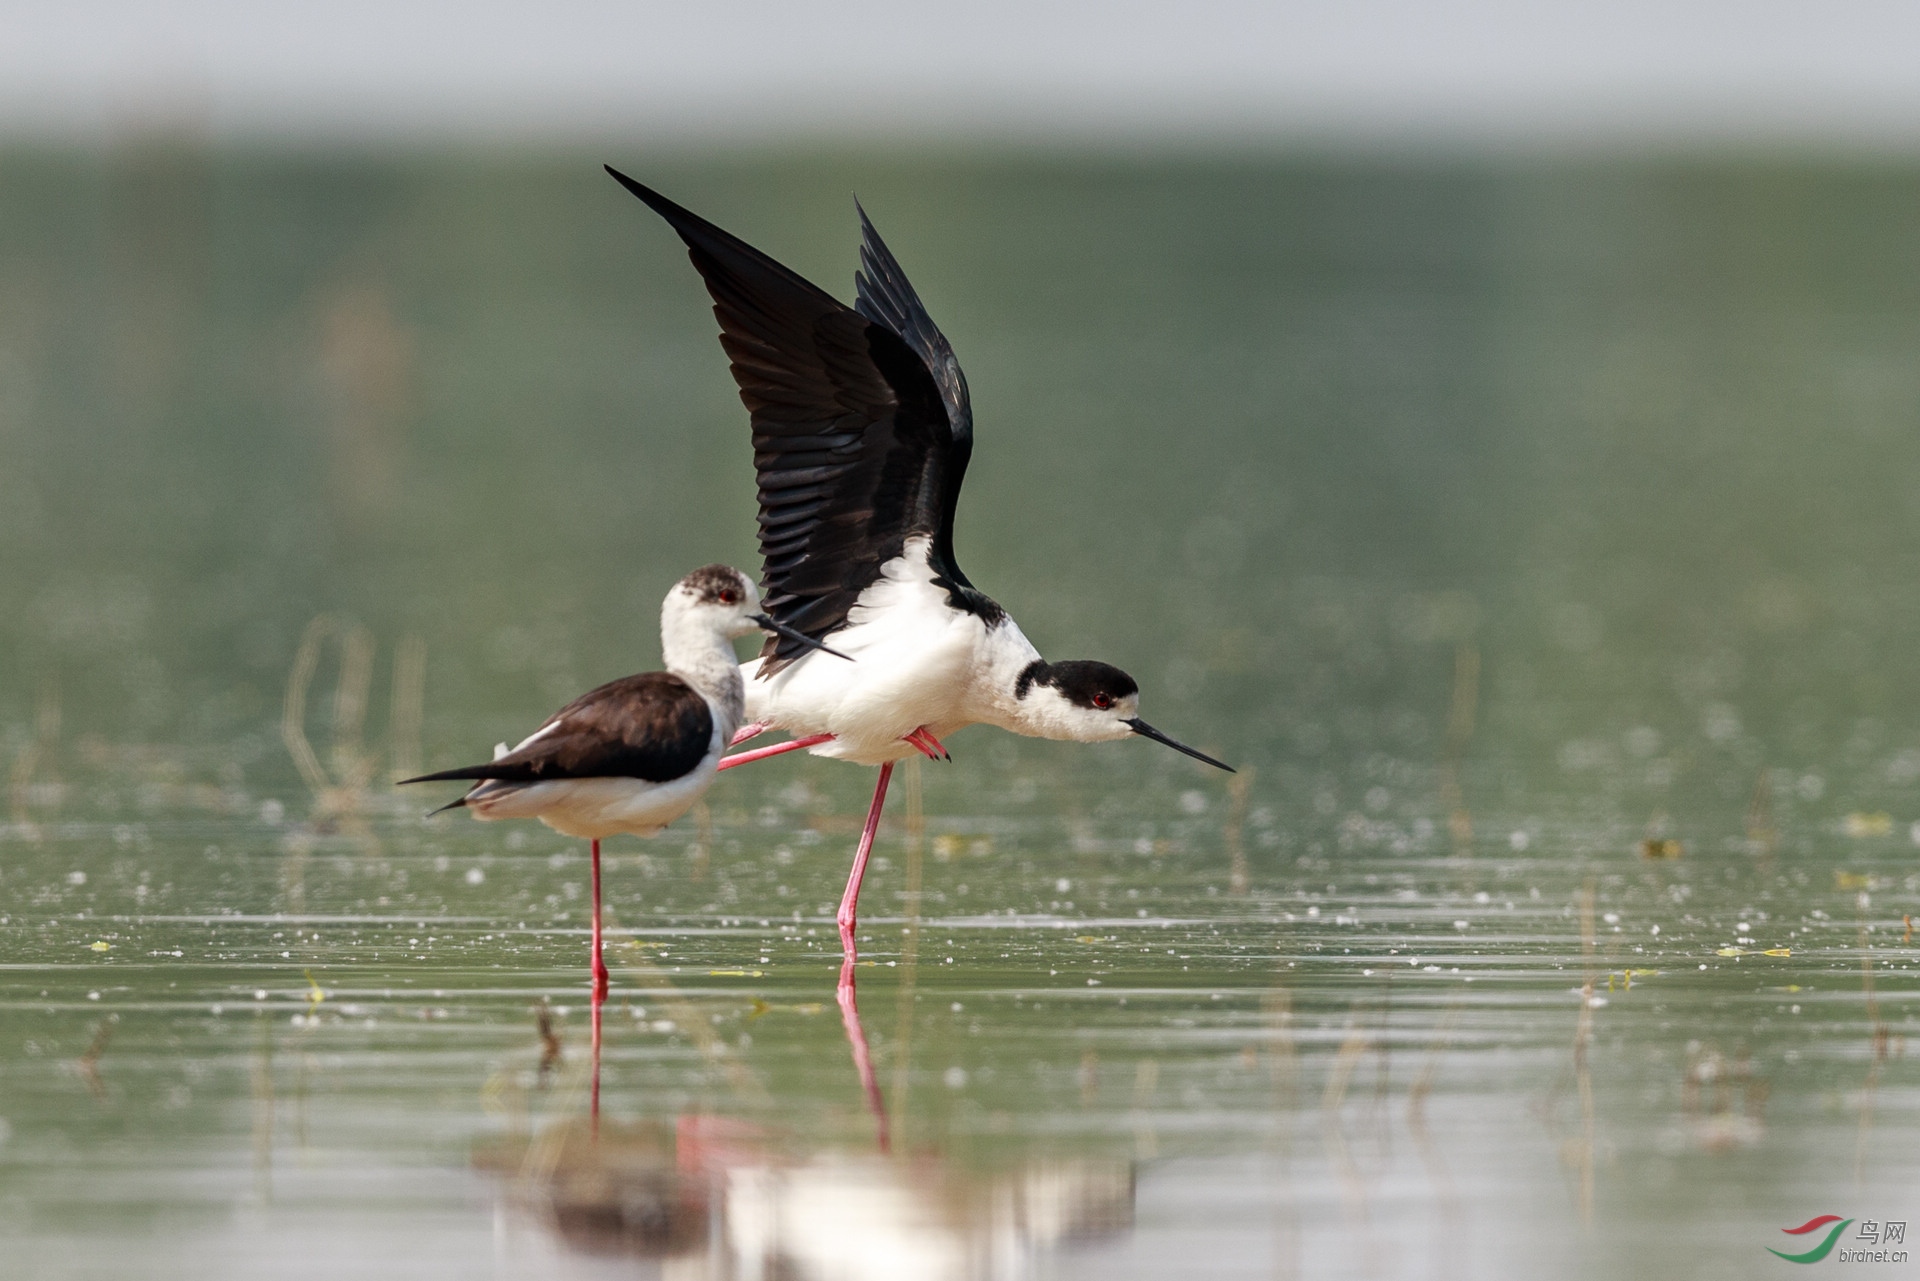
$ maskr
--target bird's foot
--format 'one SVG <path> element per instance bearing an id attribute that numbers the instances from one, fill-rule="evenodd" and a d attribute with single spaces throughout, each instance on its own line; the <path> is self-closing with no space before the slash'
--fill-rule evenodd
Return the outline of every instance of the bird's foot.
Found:
<path id="1" fill-rule="evenodd" d="M 736 731 L 729 742 L 729 746 L 736 746 L 753 738 L 765 732 L 769 727 L 766 723 L 753 722 L 742 726 Z"/>
<path id="2" fill-rule="evenodd" d="M 951 761 L 950 754 L 926 726 L 921 726 L 903 738 L 929 759 Z"/>

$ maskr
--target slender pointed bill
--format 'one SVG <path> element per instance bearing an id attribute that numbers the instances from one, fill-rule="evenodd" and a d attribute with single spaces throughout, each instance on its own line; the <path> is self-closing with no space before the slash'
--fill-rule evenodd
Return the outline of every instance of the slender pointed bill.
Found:
<path id="1" fill-rule="evenodd" d="M 1193 758 L 1231 773 L 1236 771 L 1230 766 L 1176 740 L 1160 731 L 1138 718 L 1134 718 L 1124 722 L 1137 734 L 1163 744 Z"/>
<path id="2" fill-rule="evenodd" d="M 794 629 L 779 623 L 766 614 L 751 615 L 751 621 L 763 629 L 800 643 L 811 649 L 816 649 L 847 661 L 854 661 L 851 657 L 827 646 L 822 642 L 808 636 Z"/>

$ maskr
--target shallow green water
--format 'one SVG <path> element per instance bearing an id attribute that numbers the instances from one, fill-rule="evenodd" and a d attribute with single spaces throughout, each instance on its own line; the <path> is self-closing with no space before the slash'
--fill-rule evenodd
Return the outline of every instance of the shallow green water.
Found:
<path id="1" fill-rule="evenodd" d="M 85 158 L 0 154 L 0 742 L 8 768 L 0 875 L 0 1231 L 24 1276 L 1461 1276 L 1745 1276 L 1816 1214 L 1907 1223 L 1916 1205 L 1915 957 L 1902 918 L 1920 908 L 1920 671 L 1915 670 L 1920 299 L 1908 223 L 1920 176 L 1903 170 L 1671 166 L 1397 167 L 1321 162 L 804 158 L 635 168 L 844 295 L 856 187 L 961 352 L 981 433 L 958 534 L 964 564 L 1054 657 L 1101 656 L 1139 675 L 1150 719 L 1243 767 L 1230 780 L 1144 743 L 1082 749 L 968 730 L 892 804 L 866 897 L 858 1017 L 882 1105 L 871 1107 L 833 990 L 832 913 L 869 772 L 789 757 L 728 775 L 705 812 L 656 841 L 609 845 L 614 938 L 597 1142 L 587 1120 L 584 850 L 542 829 L 432 820 L 385 779 L 472 756 L 598 680 L 652 665 L 659 594 L 692 564 L 752 561 L 749 450 L 696 279 L 667 236 L 583 159 L 294 160 L 149 149 Z"/>

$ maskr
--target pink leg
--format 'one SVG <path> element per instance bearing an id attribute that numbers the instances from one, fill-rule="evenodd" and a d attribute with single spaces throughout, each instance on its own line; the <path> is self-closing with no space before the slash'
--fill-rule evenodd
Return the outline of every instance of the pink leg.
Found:
<path id="1" fill-rule="evenodd" d="M 602 1034 L 602 1007 L 606 989 L 602 984 L 596 986 L 591 999 L 591 1057 L 590 1116 L 593 1136 L 597 1139 L 600 1115 L 601 1060 Z"/>
<path id="2" fill-rule="evenodd" d="M 765 723 L 754 722 L 742 726 L 735 733 L 730 741 L 729 746 L 735 746 L 759 735 L 769 728 Z"/>
<path id="3" fill-rule="evenodd" d="M 609 985 L 609 974 L 604 964 L 602 945 L 602 902 L 600 841 L 596 838 L 592 843 L 592 891 L 591 968 L 596 1026 L 599 1002 L 605 999 Z"/>
<path id="4" fill-rule="evenodd" d="M 854 972 L 855 958 L 849 950 L 844 956 L 837 996 L 843 1019 L 843 1025 L 851 1047 L 854 1063 L 870 1108 L 876 1120 L 878 1149 L 883 1154 L 890 1153 L 890 1135 L 888 1117 L 875 1074 L 867 1041 L 864 1034 L 857 1007 Z"/>
<path id="5" fill-rule="evenodd" d="M 851 963 L 857 956 L 853 932 L 857 922 L 857 903 L 862 881 L 879 822 L 893 767 L 892 761 L 881 766 L 878 781 L 837 917 L 845 962 L 842 973 L 843 985 L 851 978 Z"/>
<path id="6" fill-rule="evenodd" d="M 785 753 L 809 747 L 831 740 L 835 735 L 822 733 L 724 757 L 718 764 L 717 769 L 722 770 Z"/>

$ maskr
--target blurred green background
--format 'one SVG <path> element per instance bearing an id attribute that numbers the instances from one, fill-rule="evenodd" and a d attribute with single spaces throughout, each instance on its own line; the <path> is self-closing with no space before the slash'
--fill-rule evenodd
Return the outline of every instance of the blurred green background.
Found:
<path id="1" fill-rule="evenodd" d="M 15 146 L 0 156 L 0 747 L 12 760 L 15 822 L 137 809 L 140 782 L 303 804 L 278 727 L 303 631 L 321 614 L 368 629 L 367 750 L 395 732 L 430 767 L 466 759 L 595 682 L 657 665 L 657 601 L 680 572 L 713 559 L 754 566 L 750 443 L 699 280 L 668 230 L 598 171 L 612 159 L 847 298 L 859 193 L 957 348 L 974 389 L 979 439 L 958 526 L 962 562 L 1052 657 L 1099 656 L 1137 674 L 1149 718 L 1254 770 L 1253 797 L 1304 831 L 1358 816 L 1428 840 L 1464 808 L 1481 842 L 1560 822 L 1625 849 L 1650 822 L 1706 842 L 1742 841 L 1756 804 L 1792 839 L 1863 814 L 1920 819 L 1920 511 L 1919 249 L 1911 234 L 1920 170 L 1896 163 L 1318 159 L 1280 154 L 852 150 L 340 153 L 224 148 L 148 139 L 85 152 Z M 977 809 L 1050 802 L 1017 779 L 1043 769 L 1087 804 L 1150 813 L 1197 777 L 1183 760 L 1140 744 L 1089 750 L 973 732 L 928 784 Z M 387 723 L 392 655 L 404 642 L 424 657 L 423 715 Z M 317 709 L 340 651 L 322 644 L 312 690 Z"/>

